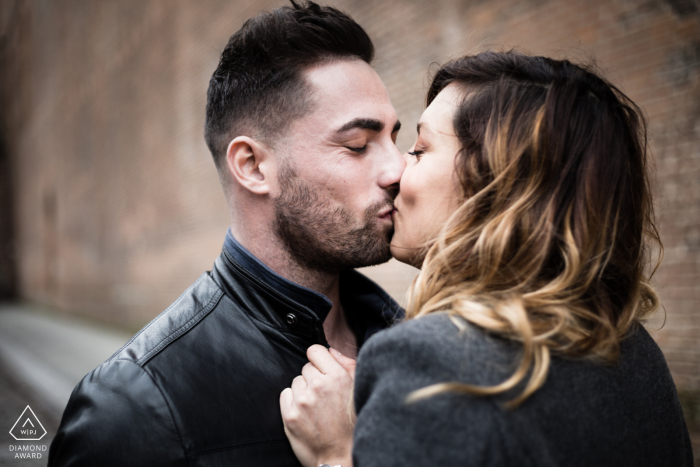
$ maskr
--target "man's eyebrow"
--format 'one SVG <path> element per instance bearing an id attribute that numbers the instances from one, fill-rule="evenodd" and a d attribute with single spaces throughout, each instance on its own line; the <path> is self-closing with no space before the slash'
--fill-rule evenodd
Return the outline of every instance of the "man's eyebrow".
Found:
<path id="1" fill-rule="evenodd" d="M 395 133 L 399 131 L 401 127 L 401 122 L 397 120 L 392 130 L 392 133 Z"/>
<path id="2" fill-rule="evenodd" d="M 382 121 L 374 119 L 366 118 L 357 118 L 343 125 L 336 133 L 341 133 L 346 132 L 353 129 L 361 129 L 368 130 L 376 132 L 380 132 L 384 129 L 385 125 Z"/>

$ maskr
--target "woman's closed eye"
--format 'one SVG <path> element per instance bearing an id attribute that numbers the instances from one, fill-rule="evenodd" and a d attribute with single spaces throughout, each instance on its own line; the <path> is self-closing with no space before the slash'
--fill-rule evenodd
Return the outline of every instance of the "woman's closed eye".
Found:
<path id="1" fill-rule="evenodd" d="M 424 152 L 424 150 L 417 150 L 417 149 L 413 151 L 408 151 L 408 154 L 412 156 L 416 157 L 417 160 L 420 160 L 421 157 Z"/>

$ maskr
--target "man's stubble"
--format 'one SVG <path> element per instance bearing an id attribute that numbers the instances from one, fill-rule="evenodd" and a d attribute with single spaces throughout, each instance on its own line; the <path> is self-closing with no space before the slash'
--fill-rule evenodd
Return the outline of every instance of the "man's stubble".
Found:
<path id="1" fill-rule="evenodd" d="M 287 250 L 298 264 L 313 270 L 325 272 L 336 272 L 342 270 L 384 263 L 391 258 L 389 245 L 393 232 L 392 228 L 381 229 L 377 221 L 379 211 L 393 205 L 393 199 L 388 195 L 386 200 L 377 203 L 366 209 L 360 224 L 350 210 L 344 207 L 333 206 L 331 200 L 323 198 L 298 176 L 290 165 L 285 165 L 280 172 L 279 179 L 281 193 L 275 200 L 275 233 L 283 242 Z"/>

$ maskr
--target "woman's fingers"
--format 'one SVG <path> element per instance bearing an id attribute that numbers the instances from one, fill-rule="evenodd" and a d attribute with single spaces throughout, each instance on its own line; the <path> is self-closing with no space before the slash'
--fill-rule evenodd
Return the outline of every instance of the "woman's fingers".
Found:
<path id="1" fill-rule="evenodd" d="M 354 381 L 356 365 L 356 360 L 345 356 L 337 350 L 333 348 L 330 348 L 330 353 L 339 364 L 343 367 Z"/>
<path id="2" fill-rule="evenodd" d="M 290 388 L 285 388 L 280 395 L 280 406 L 283 418 L 284 420 L 289 413 L 290 409 L 292 408 L 294 399 L 292 389 Z"/>
<path id="3" fill-rule="evenodd" d="M 307 384 L 303 376 L 299 375 L 300 376 L 295 377 L 292 383 L 291 388 L 294 400 L 297 401 L 305 392 L 307 388 Z"/>
<path id="4" fill-rule="evenodd" d="M 353 424 L 351 417 L 338 416 L 346 411 L 351 400 L 353 382 L 345 368 L 323 346 L 312 346 L 307 353 L 311 361 L 302 368 L 302 374 L 294 378 L 290 387 L 280 393 L 280 405 L 285 431 L 295 453 L 303 465 L 317 465 L 329 461 L 333 464 L 350 465 L 351 459 Z"/>
<path id="5" fill-rule="evenodd" d="M 311 363 L 307 363 L 302 369 L 302 374 L 308 386 L 311 386 L 311 382 L 316 378 L 322 377 L 324 375 Z"/>
<path id="6" fill-rule="evenodd" d="M 342 368 L 338 362 L 333 357 L 326 348 L 320 345 L 313 345 L 307 349 L 307 356 L 310 362 L 324 375 L 337 371 Z"/>

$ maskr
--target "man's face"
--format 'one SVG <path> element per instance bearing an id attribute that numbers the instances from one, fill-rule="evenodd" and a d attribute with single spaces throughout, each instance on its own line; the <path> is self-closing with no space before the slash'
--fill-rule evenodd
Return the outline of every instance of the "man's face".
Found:
<path id="1" fill-rule="evenodd" d="M 405 162 L 395 145 L 399 125 L 396 114 L 380 78 L 368 64 L 360 60 L 334 62 L 317 66 L 306 72 L 306 78 L 312 89 L 312 98 L 315 103 L 308 114 L 292 123 L 287 136 L 274 148 L 279 160 L 278 184 L 275 196 L 276 232 L 292 255 L 300 264 L 316 270 L 331 271 L 382 263 L 390 258 L 389 244 L 393 230 L 391 214 Z"/>

